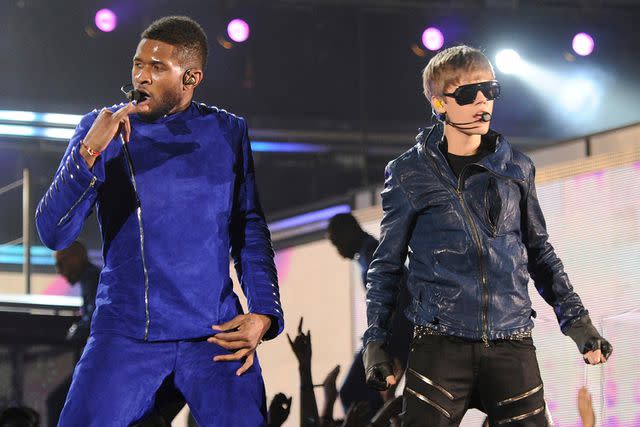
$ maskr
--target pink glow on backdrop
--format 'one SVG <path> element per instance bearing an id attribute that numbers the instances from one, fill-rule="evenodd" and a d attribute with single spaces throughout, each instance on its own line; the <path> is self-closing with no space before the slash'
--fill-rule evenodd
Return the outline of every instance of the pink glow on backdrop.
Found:
<path id="1" fill-rule="evenodd" d="M 56 276 L 48 285 L 43 291 L 42 294 L 49 295 L 59 295 L 66 296 L 71 295 L 73 289 L 66 280 L 61 276 Z"/>
<path id="2" fill-rule="evenodd" d="M 595 171 L 577 175 L 573 177 L 573 181 L 576 183 L 581 183 L 584 181 L 591 180 L 595 180 L 599 183 L 601 183 L 605 175 L 605 171 L 601 170 L 599 171 Z"/>
<path id="3" fill-rule="evenodd" d="M 116 28 L 117 24 L 117 18 L 114 12 L 109 9 L 104 8 L 97 11 L 95 17 L 95 24 L 98 29 L 104 32 L 111 32 Z"/>
<path id="4" fill-rule="evenodd" d="M 608 380 L 605 385 L 605 392 L 606 406 L 609 408 L 616 406 L 618 398 L 618 390 L 617 383 L 612 380 Z"/>
<path id="5" fill-rule="evenodd" d="M 276 251 L 275 260 L 276 266 L 278 273 L 278 277 L 281 282 L 287 280 L 290 269 L 293 256 L 293 249 L 284 249 Z"/>
<path id="6" fill-rule="evenodd" d="M 607 418 L 606 423 L 605 425 L 608 427 L 621 427 L 622 425 L 616 416 L 611 416 Z"/>
<path id="7" fill-rule="evenodd" d="M 249 37 L 250 33 L 250 29 L 248 23 L 241 19 L 234 19 L 228 23 L 227 32 L 232 41 L 240 43 L 246 41 Z"/>

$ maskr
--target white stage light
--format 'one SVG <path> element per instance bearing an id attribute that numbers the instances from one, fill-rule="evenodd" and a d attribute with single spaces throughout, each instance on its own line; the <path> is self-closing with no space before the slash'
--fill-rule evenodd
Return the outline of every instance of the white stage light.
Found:
<path id="1" fill-rule="evenodd" d="M 514 50 L 510 49 L 506 49 L 501 51 L 497 54 L 495 59 L 497 68 L 503 73 L 508 74 L 513 74 L 518 73 L 522 70 L 523 66 L 523 62 L 519 54 Z"/>

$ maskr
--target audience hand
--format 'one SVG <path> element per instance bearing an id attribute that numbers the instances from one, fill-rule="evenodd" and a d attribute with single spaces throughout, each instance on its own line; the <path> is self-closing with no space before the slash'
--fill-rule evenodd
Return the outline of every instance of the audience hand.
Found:
<path id="1" fill-rule="evenodd" d="M 368 417 L 370 410 L 369 403 L 365 401 L 361 401 L 356 403 L 355 403 L 350 406 L 343 422 L 342 427 L 365 427 L 370 425 Z"/>
<path id="2" fill-rule="evenodd" d="M 578 397 L 578 409 L 582 423 L 583 427 L 595 427 L 595 415 L 592 404 L 592 399 L 591 395 L 584 386 L 579 390 Z"/>
<path id="3" fill-rule="evenodd" d="M 280 393 L 275 395 L 270 404 L 268 412 L 268 427 L 279 427 L 285 422 L 289 415 L 291 407 L 292 397 L 287 398 L 286 394 Z"/>
<path id="4" fill-rule="evenodd" d="M 298 334 L 292 342 L 291 338 L 287 332 L 287 337 L 292 349 L 298 360 L 300 368 L 304 367 L 308 368 L 311 364 L 312 349 L 311 340 L 311 334 L 309 329 L 305 335 L 302 330 L 303 318 L 301 317 L 298 328 Z"/>

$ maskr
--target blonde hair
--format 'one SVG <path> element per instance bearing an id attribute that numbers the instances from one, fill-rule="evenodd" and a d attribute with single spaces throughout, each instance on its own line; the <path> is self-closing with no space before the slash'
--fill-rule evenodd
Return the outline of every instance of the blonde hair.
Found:
<path id="1" fill-rule="evenodd" d="M 475 72 L 488 71 L 495 76 L 492 64 L 486 56 L 480 50 L 464 45 L 460 45 L 443 50 L 435 55 L 429 62 L 422 72 L 423 87 L 425 96 L 430 103 L 433 96 L 442 96 L 446 86 L 458 84 L 463 75 Z"/>

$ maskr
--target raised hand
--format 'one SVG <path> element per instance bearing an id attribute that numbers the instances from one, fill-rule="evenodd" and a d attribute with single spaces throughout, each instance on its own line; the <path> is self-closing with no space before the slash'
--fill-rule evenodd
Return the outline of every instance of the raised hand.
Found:
<path id="1" fill-rule="evenodd" d="M 279 427 L 285 422 L 289 415 L 292 401 L 292 397 L 287 398 L 286 394 L 280 393 L 275 395 L 270 404 L 268 412 L 268 427 Z"/>
<path id="2" fill-rule="evenodd" d="M 582 422 L 583 427 L 595 427 L 595 415 L 592 404 L 592 399 L 591 395 L 584 386 L 580 388 L 578 395 L 578 408 L 579 412 Z"/>
<path id="3" fill-rule="evenodd" d="M 104 108 L 100 112 L 82 142 L 83 146 L 80 151 L 80 153 L 87 163 L 90 168 L 95 161 L 95 156 L 90 155 L 86 147 L 97 153 L 104 151 L 112 140 L 121 132 L 125 142 L 129 142 L 131 131 L 131 125 L 129 119 L 129 114 L 144 112 L 150 109 L 148 105 L 139 106 L 133 103 L 129 103 L 114 112 Z"/>
<path id="4" fill-rule="evenodd" d="M 311 334 L 308 329 L 307 334 L 303 333 L 302 327 L 303 323 L 303 318 L 301 317 L 298 328 L 298 334 L 293 341 L 287 332 L 287 337 L 293 351 L 296 356 L 301 367 L 309 367 L 311 363 L 312 351 L 311 338 Z"/>
<path id="5" fill-rule="evenodd" d="M 340 367 L 341 366 L 337 365 L 328 373 L 324 380 L 322 385 L 324 392 L 325 399 L 324 400 L 324 408 L 322 413 L 321 418 L 326 424 L 326 422 L 333 419 L 333 413 L 334 405 L 338 395 L 338 391 L 336 385 L 337 377 L 340 371 Z"/>

